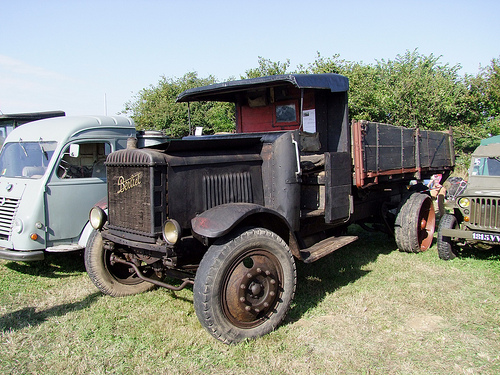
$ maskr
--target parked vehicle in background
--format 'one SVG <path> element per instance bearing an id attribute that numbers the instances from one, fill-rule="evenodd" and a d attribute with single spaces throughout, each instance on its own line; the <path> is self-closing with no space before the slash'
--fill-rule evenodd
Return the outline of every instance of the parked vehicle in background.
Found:
<path id="1" fill-rule="evenodd" d="M 45 252 L 63 252 L 80 250 L 85 247 L 92 229 L 88 222 L 89 211 L 95 204 L 106 196 L 106 173 L 104 162 L 109 153 L 126 147 L 127 139 L 131 137 L 139 137 L 141 147 L 147 144 L 166 141 L 164 137 L 155 133 L 137 133 L 133 121 L 124 117 L 82 116 L 80 117 L 56 117 L 28 123 L 15 129 L 8 135 L 0 154 L 0 258 L 17 261 L 43 260 Z"/>
<path id="2" fill-rule="evenodd" d="M 478 249 L 485 248 L 500 244 L 500 135 L 483 140 L 480 145 L 473 153 L 467 183 L 461 182 L 453 203 L 453 212 L 444 215 L 440 222 L 437 240 L 438 251 L 440 259 L 449 260 L 455 258 L 463 247 L 468 245 L 474 246 Z"/>
<path id="3" fill-rule="evenodd" d="M 65 116 L 65 112 L 61 111 L 49 111 L 45 112 L 36 112 L 26 113 L 8 114 L 4 114 L 0 115 L 0 147 L 5 140 L 5 139 L 10 132 L 15 128 L 25 123 L 47 118 Z"/>
<path id="4" fill-rule="evenodd" d="M 336 74 L 302 75 L 293 74 L 227 82 L 188 90 L 178 96 L 178 102 L 201 101 L 223 101 L 236 103 L 237 134 L 191 136 L 149 149 L 128 148 L 111 153 L 107 160 L 109 214 L 97 206 L 91 210 L 91 223 L 97 231 L 84 252 L 86 269 L 93 282 L 105 294 L 120 296 L 146 291 L 156 285 L 176 291 L 194 283 L 193 295 L 195 310 L 202 325 L 216 338 L 227 344 L 269 333 L 282 321 L 294 296 L 296 284 L 296 261 L 311 263 L 358 239 L 345 233 L 349 225 L 358 223 L 393 232 L 399 248 L 404 251 L 415 252 L 426 250 L 432 243 L 435 220 L 433 204 L 425 185 L 412 183 L 437 174 L 449 175 L 454 165 L 452 136 L 448 133 L 425 131 L 363 121 L 350 124 L 348 120 L 347 92 L 349 87 L 347 78 Z M 183 281 L 177 286 L 163 282 L 166 275 Z"/>

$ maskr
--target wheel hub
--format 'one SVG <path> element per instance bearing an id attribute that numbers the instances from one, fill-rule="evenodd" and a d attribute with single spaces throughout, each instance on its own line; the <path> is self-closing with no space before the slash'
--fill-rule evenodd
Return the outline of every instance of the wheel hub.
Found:
<path id="1" fill-rule="evenodd" d="M 225 284 L 223 296 L 223 303 L 226 314 L 233 323 L 241 327 L 251 327 L 259 324 L 270 314 L 272 314 L 280 288 L 279 284 L 280 270 L 279 266 L 274 261 L 274 256 L 267 254 L 256 254 L 254 253 L 242 260 L 233 268 L 233 272 L 229 275 Z"/>

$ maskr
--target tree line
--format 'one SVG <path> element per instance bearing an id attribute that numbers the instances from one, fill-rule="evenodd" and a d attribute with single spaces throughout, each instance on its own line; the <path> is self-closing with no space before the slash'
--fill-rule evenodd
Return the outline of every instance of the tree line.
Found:
<path id="1" fill-rule="evenodd" d="M 338 54 L 325 58 L 318 52 L 314 62 L 298 66 L 294 71 L 290 70 L 290 59 L 280 63 L 259 56 L 257 67 L 247 70 L 239 79 L 244 79 L 270 75 L 297 73 L 336 73 L 348 77 L 350 82 L 349 101 L 349 112 L 351 120 L 366 120 L 431 130 L 452 130 L 455 138 L 455 147 L 458 153 L 470 153 L 478 144 L 481 139 L 500 134 L 500 58 L 493 58 L 488 66 L 482 67 L 476 75 L 460 75 L 460 64 L 452 66 L 440 62 L 440 57 L 431 54 L 426 56 L 413 49 L 393 59 L 377 61 L 372 64 L 343 60 Z M 201 77 L 195 72 L 189 72 L 180 78 L 169 78 L 162 76 L 156 85 L 152 85 L 139 91 L 126 105 L 122 113 L 133 118 L 140 129 L 152 129 L 163 130 L 172 137 L 180 137 L 189 134 L 188 109 L 187 103 L 175 103 L 176 96 L 186 89 L 217 83 L 215 76 Z M 192 127 L 203 126 L 205 134 L 233 131 L 235 127 L 234 105 L 230 103 L 208 102 L 192 102 L 189 109 Z"/>

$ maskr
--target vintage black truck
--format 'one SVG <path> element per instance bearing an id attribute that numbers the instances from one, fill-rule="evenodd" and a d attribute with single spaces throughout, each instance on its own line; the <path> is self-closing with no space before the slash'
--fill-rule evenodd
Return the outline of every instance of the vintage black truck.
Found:
<path id="1" fill-rule="evenodd" d="M 444 260 L 454 259 L 463 247 L 469 245 L 477 248 L 489 249 L 500 244 L 500 135 L 482 140 L 480 146 L 472 153 L 468 179 L 465 189 L 454 199 L 452 212 L 446 214 L 441 218 L 437 238 L 437 244 L 439 257 Z"/>
<path id="2" fill-rule="evenodd" d="M 296 287 L 296 261 L 311 263 L 358 238 L 345 232 L 353 222 L 394 232 L 396 242 L 402 251 L 415 252 L 427 249 L 432 243 L 435 221 L 433 204 L 423 185 L 415 182 L 437 173 L 448 175 L 455 165 L 452 137 L 449 133 L 425 131 L 363 121 L 350 124 L 347 104 L 348 78 L 334 74 L 304 75 L 291 74 L 228 82 L 187 90 L 178 96 L 177 102 L 204 101 L 235 102 L 237 134 L 192 136 L 153 148 L 120 150 L 109 155 L 106 162 L 108 181 L 108 207 L 94 207 L 89 217 L 96 229 L 92 243 L 85 251 L 85 264 L 90 278 L 103 293 L 114 296 L 123 296 L 148 290 L 156 285 L 177 291 L 192 283 L 195 310 L 202 325 L 216 338 L 226 343 L 232 343 L 266 334 L 280 323 L 289 309 Z M 182 280 L 176 285 L 165 283 L 166 277 Z"/>

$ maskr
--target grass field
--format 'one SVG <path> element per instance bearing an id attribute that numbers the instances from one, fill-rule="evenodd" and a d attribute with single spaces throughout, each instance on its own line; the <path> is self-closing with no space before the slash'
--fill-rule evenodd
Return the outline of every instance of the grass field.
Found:
<path id="1" fill-rule="evenodd" d="M 386 235 L 357 232 L 360 240 L 311 265 L 298 264 L 298 288 L 292 308 L 284 323 L 275 331 L 265 337 L 231 346 L 220 343 L 203 330 L 194 313 L 192 289 L 175 292 L 159 289 L 140 295 L 122 298 L 103 296 L 91 283 L 85 272 L 82 256 L 74 255 L 50 256 L 45 262 L 23 263 L 0 261 L 0 374 L 11 374 L 500 374 L 500 252 L 469 252 L 450 262 L 438 260 L 436 246 L 421 254 L 400 253 Z"/>

